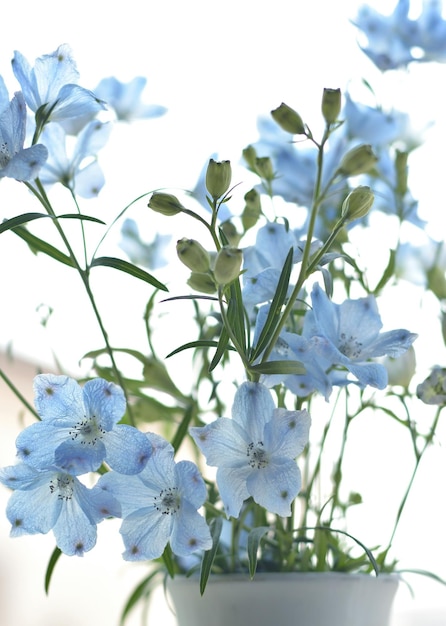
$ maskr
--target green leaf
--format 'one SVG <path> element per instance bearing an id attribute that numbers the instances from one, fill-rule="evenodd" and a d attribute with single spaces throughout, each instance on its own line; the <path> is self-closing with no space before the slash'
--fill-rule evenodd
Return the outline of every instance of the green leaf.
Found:
<path id="1" fill-rule="evenodd" d="M 223 522 L 222 517 L 217 517 L 212 519 L 209 525 L 213 544 L 209 550 L 204 552 L 201 564 L 200 577 L 200 595 L 204 594 L 208 579 L 211 572 L 213 562 L 218 548 Z"/>
<path id="2" fill-rule="evenodd" d="M 293 261 L 293 250 L 292 247 L 289 251 L 280 275 L 276 291 L 273 298 L 266 320 L 261 332 L 256 346 L 251 356 L 252 362 L 261 354 L 268 344 L 273 335 L 280 317 L 281 309 L 286 300 Z"/>
<path id="3" fill-rule="evenodd" d="M 222 327 L 216 351 L 209 366 L 209 372 L 212 372 L 218 364 L 223 356 L 226 350 L 230 348 L 229 343 L 229 335 L 224 325 Z"/>
<path id="4" fill-rule="evenodd" d="M 165 358 L 168 358 L 184 350 L 192 348 L 196 348 L 217 347 L 219 342 L 212 340 L 198 340 L 196 341 L 189 342 L 177 348 L 168 354 Z"/>
<path id="5" fill-rule="evenodd" d="M 157 574 L 158 575 L 160 570 L 158 569 L 153 571 L 139 583 L 128 598 L 126 602 L 120 618 L 120 626 L 123 626 L 129 613 L 143 596 L 147 598 L 150 593 L 153 584 L 153 580 Z"/>
<path id="6" fill-rule="evenodd" d="M 163 553 L 162 558 L 165 567 L 170 577 L 173 578 L 175 575 L 175 564 L 173 556 L 172 551 L 169 544 L 167 544 Z"/>
<path id="7" fill-rule="evenodd" d="M 373 292 L 374 295 L 378 295 L 379 293 L 390 279 L 394 276 L 395 268 L 396 254 L 395 250 L 391 249 L 390 252 L 388 263 L 382 275 Z"/>
<path id="8" fill-rule="evenodd" d="M 101 266 L 110 267 L 119 270 L 146 282 L 163 291 L 168 291 L 167 287 L 146 271 L 124 260 L 113 257 L 100 257 L 93 260 L 90 267 L 96 267 Z"/>
<path id="9" fill-rule="evenodd" d="M 62 553 L 60 549 L 56 547 L 53 552 L 50 558 L 47 568 L 45 576 L 45 583 L 44 587 L 45 589 L 45 593 L 48 594 L 49 588 L 50 583 L 55 566 Z"/>
<path id="10" fill-rule="evenodd" d="M 22 226 L 18 226 L 12 231 L 25 241 L 34 253 L 41 252 L 70 267 L 75 267 L 73 260 L 68 256 L 50 244 L 30 233 L 27 229 Z"/>
<path id="11" fill-rule="evenodd" d="M 20 215 L 10 219 L 4 220 L 0 225 L 0 234 L 8 230 L 13 229 L 25 223 L 41 218 L 46 218 L 50 217 L 46 214 L 34 212 Z"/>
<path id="12" fill-rule="evenodd" d="M 195 406 L 191 405 L 187 407 L 184 413 L 183 418 L 180 423 L 173 439 L 171 442 L 171 444 L 176 452 L 178 450 L 182 442 L 188 431 L 189 426 L 193 416 L 195 412 L 193 407 Z"/>
<path id="13" fill-rule="evenodd" d="M 271 361 L 268 361 L 251 366 L 250 370 L 256 373 L 268 375 L 274 374 L 295 375 L 301 375 L 305 374 L 306 370 L 304 366 L 301 362 L 292 360 L 275 360 Z"/>
<path id="14" fill-rule="evenodd" d="M 91 221 L 98 224 L 105 225 L 105 222 L 95 217 L 77 213 L 73 213 L 75 214 L 63 214 L 56 217 L 56 219 L 76 219 L 84 221 Z"/>
<path id="15" fill-rule="evenodd" d="M 253 578 L 255 574 L 257 566 L 257 556 L 260 545 L 262 539 L 269 530 L 269 526 L 263 526 L 252 529 L 248 534 L 247 547 L 249 567 L 249 573 L 251 578 Z"/>

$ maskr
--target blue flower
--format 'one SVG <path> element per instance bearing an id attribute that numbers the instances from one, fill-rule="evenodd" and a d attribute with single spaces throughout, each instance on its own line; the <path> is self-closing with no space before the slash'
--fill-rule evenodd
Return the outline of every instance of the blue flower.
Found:
<path id="1" fill-rule="evenodd" d="M 400 329 L 381 333 L 382 324 L 375 299 L 372 295 L 357 300 L 347 299 L 340 305 L 333 303 L 319 285 L 315 283 L 311 295 L 313 308 L 305 314 L 306 337 L 310 336 L 313 347 L 319 355 L 334 365 L 341 365 L 351 372 L 358 380 L 361 385 L 369 385 L 381 389 L 385 388 L 388 380 L 387 371 L 383 364 L 367 362 L 372 358 L 384 356 L 399 357 L 412 345 L 417 335 L 406 330 Z"/>
<path id="2" fill-rule="evenodd" d="M 21 92 L 17 92 L 7 107 L 0 114 L 0 178 L 9 177 L 21 181 L 29 181 L 36 178 L 48 155 L 46 147 L 40 144 L 35 145 L 28 148 L 23 148 L 26 134 L 26 106 Z"/>
<path id="3" fill-rule="evenodd" d="M 47 374 L 36 376 L 34 380 L 35 405 L 42 420 L 25 428 L 18 437 L 16 442 L 19 458 L 36 469 L 44 469 L 54 466 L 72 474 L 80 474 L 98 469 L 104 460 L 108 465 L 124 474 L 138 473 L 144 467 L 151 452 L 150 444 L 145 435 L 132 426 L 117 423 L 124 415 L 126 403 L 122 389 L 116 385 L 99 378 L 88 381 L 83 388 L 72 378 Z"/>
<path id="4" fill-rule="evenodd" d="M 135 77 L 129 83 L 124 83 L 113 77 L 109 77 L 101 80 L 101 81 L 94 91 L 97 96 L 107 103 L 115 112 L 117 119 L 121 121 L 132 121 L 138 119 L 159 117 L 166 114 L 167 108 L 159 105 L 149 105 L 141 103 L 141 95 L 148 80 L 144 77 Z"/>
<path id="5" fill-rule="evenodd" d="M 189 461 L 181 461 L 175 464 L 173 448 L 163 437 L 147 432 L 147 438 L 152 447 L 152 455 L 146 466 L 139 474 L 131 476 L 123 476 L 115 472 L 110 472 L 102 476 L 98 482 L 98 487 L 112 494 L 121 505 L 123 521 L 120 531 L 125 545 L 124 559 L 132 561 L 154 559 L 160 557 L 169 541 L 174 554 L 184 558 L 199 550 L 208 550 L 213 544 L 206 521 L 198 512 L 206 498 L 206 486 L 195 464 Z"/>
<path id="6" fill-rule="evenodd" d="M 142 240 L 137 223 L 132 219 L 126 219 L 123 224 L 121 231 L 122 239 L 119 245 L 124 251 L 133 263 L 153 270 L 168 265 L 168 260 L 166 252 L 169 244 L 172 239 L 171 235 L 156 233 L 153 240 L 149 243 Z"/>
<path id="7" fill-rule="evenodd" d="M 206 458 L 208 465 L 218 467 L 216 479 L 225 510 L 228 516 L 238 517 L 243 503 L 250 496 L 261 506 L 273 513 L 283 516 L 289 516 L 292 512 L 290 507 L 301 487 L 301 475 L 295 459 L 303 450 L 308 441 L 310 422 L 310 415 L 305 411 L 291 411 L 281 408 L 276 408 L 270 391 L 262 383 L 244 382 L 236 392 L 232 409 L 232 418 L 222 417 L 203 427 L 194 427 L 190 429 L 192 437 Z"/>
<path id="8" fill-rule="evenodd" d="M 120 510 L 115 500 L 108 494 L 95 488 L 89 489 L 74 476 L 55 468 L 51 468 L 41 471 L 35 469 L 24 463 L 0 469 L 0 482 L 14 490 L 7 504 L 7 516 L 12 526 L 11 537 L 27 534 L 48 533 L 52 528 L 58 548 L 66 554 L 82 556 L 84 552 L 91 550 L 95 546 L 97 533 L 96 524 L 109 515 L 119 516 Z"/>
<path id="9" fill-rule="evenodd" d="M 38 110 L 45 122 L 52 121 L 63 122 L 75 118 L 81 119 L 84 123 L 92 119 L 98 111 L 105 109 L 104 105 L 92 92 L 77 85 L 79 76 L 69 45 L 63 44 L 56 49 L 53 53 L 44 55 L 36 59 L 33 69 L 21 52 L 15 51 L 12 63 L 13 71 L 22 88 L 25 100 L 30 109 L 36 113 Z"/>
<path id="10" fill-rule="evenodd" d="M 40 179 L 43 184 L 48 185 L 59 183 L 74 191 L 81 197 L 88 198 L 97 196 L 106 181 L 96 158 L 97 153 L 106 143 L 110 135 L 111 127 L 110 123 L 103 123 L 97 120 L 92 120 L 79 132 L 70 157 L 66 152 L 67 135 L 61 125 L 53 124 L 46 126 L 41 136 L 42 141 L 48 149 L 49 157 L 41 172 Z"/>

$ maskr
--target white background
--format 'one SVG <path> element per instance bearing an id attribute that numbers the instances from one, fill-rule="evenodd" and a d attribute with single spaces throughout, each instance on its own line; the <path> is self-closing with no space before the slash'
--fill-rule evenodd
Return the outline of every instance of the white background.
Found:
<path id="1" fill-rule="evenodd" d="M 318 124 L 320 99 L 323 87 L 344 87 L 364 77 L 380 87 L 382 99 L 396 98 L 398 107 L 413 111 L 416 123 L 421 126 L 445 111 L 445 66 L 413 67 L 410 77 L 381 76 L 356 46 L 356 32 L 348 20 L 354 16 L 359 3 L 297 0 L 212 2 L 203 0 L 143 2 L 128 0 L 124 3 L 79 0 L 75 3 L 27 0 L 4 7 L 0 43 L 0 71 L 12 93 L 17 87 L 9 63 L 15 48 L 30 59 L 54 51 L 60 43 L 70 43 L 80 71 L 82 86 L 93 89 L 101 78 L 113 75 L 124 82 L 139 74 L 149 78 L 144 100 L 169 107 L 164 118 L 117 128 L 101 158 L 107 180 L 98 205 L 98 216 L 107 220 L 138 194 L 164 186 L 193 187 L 200 170 L 212 152 L 237 164 L 243 147 L 257 139 L 256 116 L 267 113 L 283 101 L 297 109 L 312 128 Z M 49 600 L 42 595 L 43 573 L 53 545 L 50 537 L 31 537 L 12 541 L 7 538 L 8 524 L 1 520 L 0 591 L 2 624 L 14 626 L 118 624 L 117 613 L 123 600 L 143 574 L 144 566 L 127 566 L 120 559 L 121 546 L 110 526 L 102 529 L 98 547 L 82 559 L 61 562 Z M 74 368 L 81 353 L 98 345 L 97 335 L 91 335 L 85 319 L 81 335 L 70 330 L 70 322 L 78 321 L 82 293 L 74 281 L 65 286 L 53 264 L 40 259 L 30 266 L 26 248 L 7 234 L 0 241 L 0 345 L 12 344 L 20 353 L 48 362 L 47 336 L 40 327 L 34 310 L 42 301 L 57 308 L 49 335 L 65 365 Z M 444 509 L 444 450 L 437 446 L 425 468 L 417 499 L 411 506 L 414 524 L 404 531 L 405 564 L 431 568 L 446 576 L 442 516 Z M 432 234 L 444 231 L 444 152 L 423 153 L 414 159 L 419 172 L 412 186 L 422 214 L 430 220 Z M 405 624 L 441 624 L 446 620 L 445 589 L 416 579 L 417 598 L 414 603 L 403 589 L 398 604 L 398 612 L 409 611 Z M 128 281 L 111 280 L 105 269 L 100 280 L 102 302 L 115 312 L 117 321 L 132 302 L 137 310 L 146 299 L 128 291 Z M 0 184 L 0 218 L 11 217 L 25 210 L 38 210 L 18 183 L 3 180 Z M 19 427 L 13 405 L 0 413 L 1 466 L 12 462 L 13 441 Z M 444 126 L 440 120 L 428 136 L 432 147 L 444 145 Z M 444 346 L 421 344 L 424 356 L 444 357 Z M 114 329 L 116 341 L 128 336 L 130 329 L 118 323 Z M 381 441 L 375 434 L 375 450 L 370 463 L 379 465 Z M 427 611 L 442 605 L 440 621 L 429 620 Z M 154 226 L 142 215 L 148 241 L 152 238 Z M 32 379 L 14 369 L 7 367 L 24 384 Z M 420 322 L 415 315 L 414 326 L 403 324 L 420 333 Z M 396 446 L 394 471 L 399 471 L 398 450 Z M 9 395 L 0 387 L 2 405 Z M 389 11 L 387 1 L 374 4 Z M 395 311 L 395 317 L 401 319 L 403 311 Z M 425 616 L 415 621 L 420 609 Z"/>

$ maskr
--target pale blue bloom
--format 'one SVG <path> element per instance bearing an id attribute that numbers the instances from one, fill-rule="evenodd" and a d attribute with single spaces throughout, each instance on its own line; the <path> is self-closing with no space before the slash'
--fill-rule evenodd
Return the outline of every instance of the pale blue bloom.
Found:
<path id="1" fill-rule="evenodd" d="M 104 105 L 92 92 L 77 85 L 79 76 L 69 45 L 63 44 L 56 49 L 53 53 L 44 55 L 36 59 L 34 67 L 30 65 L 26 58 L 19 52 L 15 51 L 12 61 L 13 71 L 21 86 L 27 106 L 34 112 L 39 112 L 46 121 L 55 121 L 62 122 L 75 118 L 79 118 L 85 123 L 91 119 L 101 110 L 105 109 Z"/>
<path id="2" fill-rule="evenodd" d="M 9 98 L 9 94 L 5 84 L 3 78 L 0 74 L 0 116 L 9 105 L 10 100 Z"/>
<path id="3" fill-rule="evenodd" d="M 332 364 L 343 366 L 353 374 L 362 386 L 369 385 L 381 389 L 386 387 L 388 379 L 386 368 L 382 364 L 369 362 L 371 358 L 385 356 L 398 357 L 412 345 L 417 335 L 406 330 L 400 329 L 381 333 L 382 324 L 375 299 L 372 295 L 355 300 L 349 298 L 339 305 L 331 301 L 319 285 L 315 283 L 311 296 L 313 309 L 306 312 L 304 326 L 308 325 L 307 332 L 317 353 Z"/>
<path id="4" fill-rule="evenodd" d="M 442 0 L 424 0 L 421 13 L 417 19 L 409 19 L 410 0 L 398 0 L 394 10 L 390 15 L 383 15 L 368 5 L 363 5 L 359 10 L 357 16 L 353 22 L 365 35 L 368 43 L 361 48 L 379 69 L 383 71 L 405 67 L 411 62 L 446 61 L 446 21 L 442 16 Z"/>
<path id="5" fill-rule="evenodd" d="M 28 148 L 23 148 L 26 135 L 26 106 L 21 92 L 17 92 L 7 107 L 0 113 L 0 178 L 5 177 L 13 178 L 20 181 L 29 181 L 36 178 L 48 155 L 47 149 L 42 144 L 37 144 Z"/>
<path id="6" fill-rule="evenodd" d="M 133 121 L 139 119 L 160 117 L 166 113 L 166 107 L 159 105 L 147 104 L 141 103 L 141 95 L 146 85 L 147 79 L 139 76 L 134 78 L 126 84 L 113 77 L 103 78 L 94 91 L 97 96 L 107 103 L 115 112 L 117 119 L 121 121 Z"/>
<path id="7" fill-rule="evenodd" d="M 111 129 L 111 123 L 103 123 L 97 120 L 92 120 L 79 133 L 69 156 L 67 152 L 67 134 L 60 124 L 53 124 L 46 126 L 41 136 L 41 140 L 49 150 L 49 157 L 41 172 L 40 179 L 43 184 L 48 185 L 60 183 L 73 191 L 79 196 L 86 198 L 96 197 L 105 183 L 104 175 L 97 161 L 97 153 L 106 143 L 109 137 Z"/>
<path id="8" fill-rule="evenodd" d="M 52 529 L 58 546 L 64 554 L 81 556 L 95 546 L 97 533 L 96 524 L 109 515 L 119 516 L 120 510 L 115 500 L 108 494 L 95 488 L 89 489 L 74 476 L 55 468 L 48 468 L 44 470 L 36 470 L 23 462 L 16 465 L 0 469 L 0 482 L 14 490 L 8 501 L 6 512 L 11 525 L 11 537 L 27 534 L 47 533 Z"/>
<path id="9" fill-rule="evenodd" d="M 157 231 L 152 242 L 146 242 L 141 239 L 139 228 L 135 220 L 131 219 L 126 219 L 122 226 L 121 232 L 122 238 L 119 245 L 133 263 L 152 270 L 165 266 L 169 261 L 167 254 L 168 243 L 172 240 L 171 235 L 158 233 Z"/>
<path id="10" fill-rule="evenodd" d="M 232 418 L 222 417 L 203 427 L 192 427 L 190 432 L 195 442 L 206 458 L 208 465 L 218 467 L 216 478 L 220 494 L 228 517 L 238 517 L 244 501 L 250 497 L 267 510 L 282 516 L 289 516 L 291 512 L 290 505 L 301 489 L 301 475 L 295 459 L 302 452 L 308 441 L 310 422 L 310 415 L 305 411 L 290 411 L 283 408 L 276 408 L 270 391 L 262 383 L 244 382 L 236 392 L 232 409 Z"/>
<path id="11" fill-rule="evenodd" d="M 151 453 L 150 443 L 142 432 L 131 426 L 117 423 L 125 414 L 126 402 L 122 389 L 113 383 L 98 378 L 88 381 L 82 389 L 74 379 L 61 375 L 43 374 L 35 377 L 34 382 L 35 406 L 42 421 L 33 424 L 24 429 L 18 437 L 16 442 L 19 458 L 29 465 L 37 469 L 55 466 L 72 474 L 80 474 L 98 469 L 104 460 L 111 467 L 125 474 L 137 473 L 144 467 Z"/>
<path id="12" fill-rule="evenodd" d="M 132 476 L 123 476 L 115 472 L 109 472 L 100 478 L 97 486 L 114 495 L 121 507 L 123 520 L 120 531 L 125 545 L 124 559 L 132 561 L 156 559 L 162 555 L 168 542 L 174 554 L 181 557 L 186 557 L 199 550 L 211 549 L 212 541 L 208 525 L 198 510 L 204 503 L 207 494 L 205 484 L 195 464 L 189 461 L 174 462 L 174 448 L 163 438 L 152 433 L 147 433 L 147 439 L 153 450 L 150 460 L 140 473 Z"/>

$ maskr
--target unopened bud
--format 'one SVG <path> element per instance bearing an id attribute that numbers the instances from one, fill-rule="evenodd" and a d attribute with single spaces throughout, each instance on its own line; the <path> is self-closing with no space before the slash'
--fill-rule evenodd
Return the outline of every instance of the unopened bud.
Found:
<path id="1" fill-rule="evenodd" d="M 322 103 L 321 108 L 323 116 L 327 124 L 331 124 L 335 123 L 338 119 L 339 114 L 341 109 L 341 93 L 340 89 L 324 88 L 323 92 Z"/>
<path id="2" fill-rule="evenodd" d="M 270 182 L 274 179 L 275 175 L 274 176 L 274 171 L 271 159 L 268 157 L 257 157 L 255 163 L 255 170 L 258 175 L 263 179 Z"/>
<path id="3" fill-rule="evenodd" d="M 255 149 L 252 145 L 249 145 L 243 150 L 242 155 L 248 166 L 250 170 L 255 171 L 256 160 L 257 158 L 257 153 Z"/>
<path id="4" fill-rule="evenodd" d="M 415 372 L 416 366 L 416 359 L 414 347 L 410 346 L 403 354 L 395 358 L 388 356 L 384 359 L 383 363 L 388 373 L 388 385 L 392 386 L 399 385 L 407 389 Z"/>
<path id="5" fill-rule="evenodd" d="M 225 246 L 219 250 L 217 255 L 213 272 L 216 283 L 222 285 L 228 284 L 237 278 L 239 274 L 243 258 L 243 254 L 241 249 L 230 246 Z"/>
<path id="6" fill-rule="evenodd" d="M 160 192 L 153 193 L 149 202 L 148 207 L 157 212 L 162 214 L 166 216 L 172 216 L 177 214 L 186 209 L 185 208 L 174 195 L 166 193 Z"/>
<path id="7" fill-rule="evenodd" d="M 212 276 L 208 273 L 192 272 L 187 282 L 190 287 L 196 291 L 207 294 L 212 294 L 216 292 L 217 288 Z"/>
<path id="8" fill-rule="evenodd" d="M 230 220 L 226 220 L 220 224 L 220 229 L 224 234 L 230 246 L 237 246 L 241 238 L 240 234 L 237 231 L 235 226 Z"/>
<path id="9" fill-rule="evenodd" d="M 232 174 L 230 161 L 227 160 L 218 162 L 211 158 L 206 172 L 206 187 L 212 198 L 216 200 L 225 194 L 229 188 L 231 181 Z"/>
<path id="10" fill-rule="evenodd" d="M 350 192 L 343 202 L 342 207 L 341 215 L 344 221 L 351 221 L 362 218 L 368 213 L 374 202 L 374 195 L 369 186 L 358 186 Z"/>
<path id="11" fill-rule="evenodd" d="M 444 268 L 436 264 L 435 264 L 429 268 L 426 273 L 427 282 L 427 286 L 439 300 L 446 300 L 446 281 L 445 272 Z"/>
<path id="12" fill-rule="evenodd" d="M 296 111 L 284 103 L 282 102 L 279 107 L 271 111 L 271 114 L 273 118 L 283 130 L 292 134 L 305 134 L 305 127 L 301 117 Z"/>
<path id="13" fill-rule="evenodd" d="M 408 178 L 408 170 L 407 166 L 408 156 L 408 152 L 402 152 L 397 150 L 396 153 L 395 163 L 396 179 L 396 190 L 398 194 L 402 196 L 406 193 L 408 188 L 407 184 Z"/>
<path id="14" fill-rule="evenodd" d="M 210 268 L 210 257 L 208 251 L 197 241 L 193 239 L 183 238 L 177 241 L 176 248 L 179 259 L 192 271 L 206 273 Z"/>
<path id="15" fill-rule="evenodd" d="M 374 153 L 371 146 L 367 144 L 361 144 L 350 150 L 346 153 L 342 159 L 338 169 L 338 173 L 348 176 L 354 176 L 365 173 L 371 170 L 378 160 L 377 156 Z"/>
<path id="16" fill-rule="evenodd" d="M 245 231 L 253 227 L 257 222 L 261 214 L 261 204 L 260 195 L 255 188 L 253 188 L 245 194 L 244 198 L 245 202 L 245 206 L 241 218 L 243 227 Z"/>

